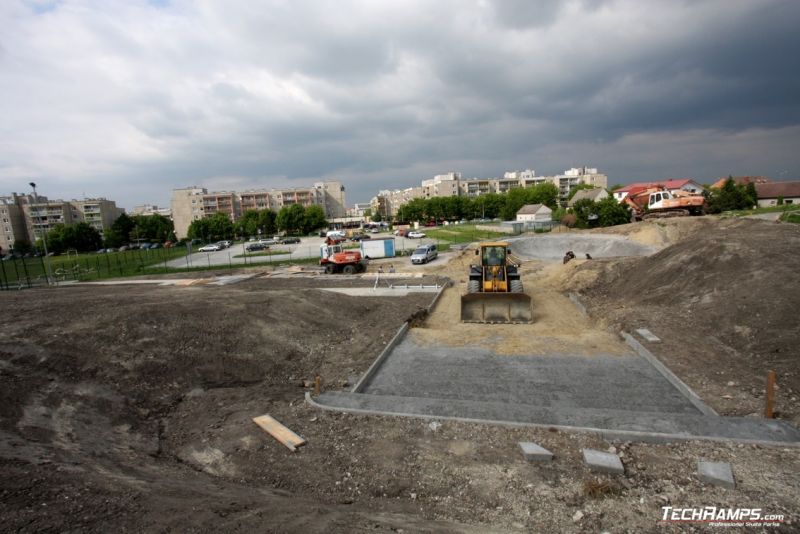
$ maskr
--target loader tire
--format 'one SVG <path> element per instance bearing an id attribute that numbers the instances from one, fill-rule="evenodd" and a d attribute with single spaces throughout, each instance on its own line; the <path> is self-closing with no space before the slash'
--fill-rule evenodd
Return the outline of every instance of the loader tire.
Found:
<path id="1" fill-rule="evenodd" d="M 522 281 L 520 280 L 511 280 L 510 283 L 510 292 L 513 293 L 524 293 Z"/>
<path id="2" fill-rule="evenodd" d="M 335 266 L 331 264 L 327 264 L 326 266 L 325 264 L 324 272 L 327 274 L 334 274 L 335 272 Z"/>
<path id="3" fill-rule="evenodd" d="M 480 281 L 474 280 L 469 280 L 468 283 L 467 288 L 467 292 L 470 293 L 478 293 L 480 290 Z"/>

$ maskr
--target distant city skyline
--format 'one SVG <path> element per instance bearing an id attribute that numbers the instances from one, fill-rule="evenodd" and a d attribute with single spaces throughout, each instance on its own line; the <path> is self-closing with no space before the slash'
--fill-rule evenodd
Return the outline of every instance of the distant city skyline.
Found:
<path id="1" fill-rule="evenodd" d="M 592 166 L 607 175 L 609 184 L 685 177 L 705 184 L 727 175 L 764 175 L 776 180 L 800 180 L 800 58 L 790 51 L 800 49 L 800 3 L 790 0 L 700 0 L 693 2 L 640 3 L 632 0 L 392 2 L 284 2 L 128 1 L 124 2 L 7 0 L 0 5 L 0 87 L 0 194 L 29 193 L 28 182 L 36 182 L 39 193 L 53 199 L 109 198 L 128 210 L 143 203 L 168 207 L 173 189 L 195 186 L 213 190 L 284 189 L 337 179 L 347 187 L 347 203 L 367 202 L 380 190 L 410 187 L 439 174 L 457 170 L 465 179 L 499 177 L 506 171 L 533 169 L 540 175 L 553 175 L 571 167 Z"/>

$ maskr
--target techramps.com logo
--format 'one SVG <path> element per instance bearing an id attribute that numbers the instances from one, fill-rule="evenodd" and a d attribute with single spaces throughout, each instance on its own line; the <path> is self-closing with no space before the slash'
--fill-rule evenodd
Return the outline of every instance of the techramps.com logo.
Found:
<path id="1" fill-rule="evenodd" d="M 785 522 L 785 516 L 781 514 L 767 514 L 760 508 L 725 508 L 712 506 L 696 507 L 681 507 L 663 506 L 660 524 L 701 523 L 708 526 L 727 527 L 777 527 Z"/>

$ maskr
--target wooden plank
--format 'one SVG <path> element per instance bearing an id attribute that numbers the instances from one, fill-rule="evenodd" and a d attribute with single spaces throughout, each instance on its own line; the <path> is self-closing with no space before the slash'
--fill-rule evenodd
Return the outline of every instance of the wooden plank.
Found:
<path id="1" fill-rule="evenodd" d="M 765 415 L 764 413 L 765 418 L 774 418 L 774 400 L 775 382 L 776 376 L 774 371 L 769 371 L 767 375 L 766 396 Z"/>
<path id="2" fill-rule="evenodd" d="M 294 452 L 296 448 L 307 444 L 306 440 L 301 437 L 286 427 L 269 415 L 263 415 L 252 419 L 255 423 L 287 447 Z"/>

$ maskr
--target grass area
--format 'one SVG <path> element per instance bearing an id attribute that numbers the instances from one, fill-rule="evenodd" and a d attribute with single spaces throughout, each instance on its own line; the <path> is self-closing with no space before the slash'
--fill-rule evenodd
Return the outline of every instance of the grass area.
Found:
<path id="1" fill-rule="evenodd" d="M 509 234 L 478 229 L 476 225 L 468 224 L 462 225 L 449 225 L 445 227 L 429 228 L 422 228 L 421 230 L 428 238 L 445 241 L 452 243 L 465 243 L 506 237 Z"/>
<path id="2" fill-rule="evenodd" d="M 781 217 L 780 220 L 791 223 L 800 224 L 800 210 L 797 211 L 784 213 Z"/>

